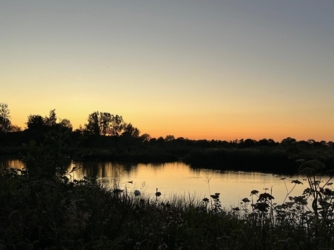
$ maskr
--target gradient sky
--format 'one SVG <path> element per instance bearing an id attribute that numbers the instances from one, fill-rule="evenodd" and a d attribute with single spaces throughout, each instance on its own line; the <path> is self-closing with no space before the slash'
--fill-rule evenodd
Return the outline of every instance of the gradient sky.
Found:
<path id="1" fill-rule="evenodd" d="M 269 138 L 279 141 L 289 136 L 297 139 L 334 140 L 334 0 L 235 0 L 227 1 L 209 0 L 155 1 L 139 0 L 133 1 L 89 0 L 2 0 L 0 4 L 0 102 L 8 103 L 13 123 L 23 127 L 29 114 L 48 115 L 51 109 L 56 109 L 57 117 L 70 119 L 75 128 L 86 123 L 88 115 L 96 110 L 122 115 L 124 119 L 153 137 L 171 135 L 195 139 L 215 139 L 228 140 L 246 138 L 258 139 Z"/>

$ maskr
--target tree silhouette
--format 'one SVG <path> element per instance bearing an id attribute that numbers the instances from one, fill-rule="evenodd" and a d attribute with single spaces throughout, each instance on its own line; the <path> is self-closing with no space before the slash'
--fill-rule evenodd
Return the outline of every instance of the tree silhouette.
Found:
<path id="1" fill-rule="evenodd" d="M 265 138 L 263 139 L 262 139 L 258 141 L 258 145 L 262 146 L 266 146 L 269 145 L 269 141 Z"/>
<path id="2" fill-rule="evenodd" d="M 281 143 L 281 144 L 285 146 L 295 144 L 296 143 L 296 139 L 290 137 L 286 137 L 288 138 L 283 139 Z"/>
<path id="3" fill-rule="evenodd" d="M 21 127 L 20 127 L 16 125 L 12 125 L 11 128 L 10 132 L 18 132 L 22 131 Z"/>
<path id="4" fill-rule="evenodd" d="M 32 115 L 28 116 L 28 119 L 27 126 L 29 130 L 34 130 L 43 129 L 41 128 L 45 127 L 45 122 L 43 117 L 39 115 Z"/>
<path id="5" fill-rule="evenodd" d="M 149 142 L 151 140 L 151 136 L 149 134 L 146 133 L 142 135 L 141 134 L 140 138 L 142 142 Z"/>
<path id="6" fill-rule="evenodd" d="M 116 115 L 114 115 L 111 123 L 110 134 L 113 136 L 118 136 L 120 135 L 122 131 L 124 126 L 124 122 L 122 116 Z"/>
<path id="7" fill-rule="evenodd" d="M 5 132 L 3 133 L 10 132 L 12 127 L 10 119 L 10 111 L 7 104 L 5 103 L 0 103 L 0 132 Z"/>
<path id="8" fill-rule="evenodd" d="M 175 139 L 176 138 L 172 135 L 167 135 L 165 138 L 166 143 L 167 142 L 170 141 L 174 141 Z"/>
<path id="9" fill-rule="evenodd" d="M 50 127 L 55 127 L 57 123 L 57 117 L 55 111 L 55 109 L 54 109 L 50 111 L 49 116 L 50 117 L 45 117 L 44 120 L 44 125 Z"/>
<path id="10" fill-rule="evenodd" d="M 110 127 L 113 117 L 114 116 L 107 112 L 100 112 L 100 129 L 100 133 L 105 136 L 105 135 L 110 134 Z"/>
<path id="11" fill-rule="evenodd" d="M 256 144 L 256 140 L 254 140 L 249 138 L 244 141 L 244 146 L 247 147 L 252 147 Z"/>
<path id="12" fill-rule="evenodd" d="M 123 131 L 122 136 L 128 136 L 132 137 L 137 138 L 139 137 L 140 131 L 130 123 L 129 124 L 125 124 L 124 127 Z"/>
<path id="13" fill-rule="evenodd" d="M 90 114 L 89 114 L 88 118 L 88 122 L 89 123 L 85 124 L 85 131 L 89 133 L 87 134 L 100 135 L 101 131 L 100 127 L 99 112 L 97 111 Z"/>
<path id="14" fill-rule="evenodd" d="M 88 122 L 85 126 L 85 132 L 88 134 L 98 135 L 102 135 L 106 136 L 107 135 L 118 136 L 124 131 L 125 125 L 122 116 L 117 115 L 113 115 L 107 112 L 101 112 L 97 111 L 90 114 L 89 114 L 88 118 Z M 129 127 L 128 130 L 130 129 Z"/>
<path id="15" fill-rule="evenodd" d="M 64 129 L 71 132 L 73 129 L 73 127 L 70 121 L 71 120 L 66 119 L 62 119 L 57 125 L 61 128 L 59 129 Z"/>

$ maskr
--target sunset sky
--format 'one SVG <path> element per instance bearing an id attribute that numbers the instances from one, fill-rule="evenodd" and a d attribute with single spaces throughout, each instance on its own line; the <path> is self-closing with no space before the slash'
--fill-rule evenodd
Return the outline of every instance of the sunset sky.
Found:
<path id="1" fill-rule="evenodd" d="M 90 0 L 1 0 L 0 7 L 0 103 L 8 103 L 11 113 L 11 122 L 24 128 L 29 114 L 48 115 L 50 110 L 55 109 L 58 117 L 69 119 L 75 128 L 86 123 L 89 114 L 95 111 L 102 111 L 122 115 L 126 122 L 130 122 L 142 132 L 155 137 L 170 135 L 192 139 L 212 139 L 229 140 L 245 138 L 257 139 L 270 138 L 279 141 L 289 136 L 297 139 L 334 140 L 334 0 L 202 0 L 136 1 Z"/>

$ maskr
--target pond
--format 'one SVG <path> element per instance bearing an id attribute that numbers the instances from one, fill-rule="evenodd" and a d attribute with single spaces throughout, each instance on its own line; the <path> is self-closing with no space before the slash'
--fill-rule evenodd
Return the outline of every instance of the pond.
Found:
<path id="1" fill-rule="evenodd" d="M 144 196 L 153 198 L 157 188 L 163 194 L 158 199 L 165 200 L 170 200 L 176 197 L 184 197 L 187 201 L 190 197 L 200 201 L 211 194 L 220 193 L 220 199 L 223 207 L 228 208 L 239 206 L 242 199 L 246 197 L 250 199 L 250 191 L 257 190 L 261 193 L 265 191 L 272 194 L 275 198 L 274 202 L 280 205 L 294 185 L 291 181 L 297 179 L 303 183 L 303 185 L 297 185 L 290 194 L 289 196 L 297 196 L 302 195 L 304 189 L 307 188 L 307 182 L 304 176 L 283 176 L 253 172 L 234 172 L 230 171 L 224 172 L 215 171 L 211 169 L 198 169 L 194 169 L 187 165 L 179 162 L 160 164 L 124 164 L 109 162 L 83 161 L 72 162 L 69 168 L 77 167 L 77 170 L 67 176 L 72 180 L 82 180 L 84 176 L 97 178 L 98 182 L 107 188 L 113 188 L 115 187 L 126 190 L 131 193 L 138 189 Z M 0 160 L 0 167 L 24 168 L 24 163 L 19 160 Z M 320 177 L 324 180 L 327 177 Z"/>

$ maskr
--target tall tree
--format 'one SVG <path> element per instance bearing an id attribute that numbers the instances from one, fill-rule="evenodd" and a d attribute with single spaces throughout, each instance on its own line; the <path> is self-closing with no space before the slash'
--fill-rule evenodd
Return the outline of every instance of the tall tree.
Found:
<path id="1" fill-rule="evenodd" d="M 97 111 L 90 114 L 89 114 L 88 118 L 88 122 L 89 123 L 85 124 L 85 129 L 89 134 L 100 135 L 101 131 L 100 126 L 100 121 L 99 117 L 100 113 Z"/>
<path id="2" fill-rule="evenodd" d="M 10 132 L 12 127 L 10 119 L 10 111 L 7 104 L 5 103 L 0 103 L 0 132 Z"/>
<path id="3" fill-rule="evenodd" d="M 55 109 L 54 109 L 50 111 L 49 116 L 50 117 L 45 117 L 44 120 L 44 124 L 49 127 L 55 127 L 57 123 L 57 117 L 55 111 Z"/>
<path id="4" fill-rule="evenodd" d="M 88 122 L 89 123 L 85 124 L 85 129 L 86 133 L 91 134 L 98 135 L 102 135 L 107 136 L 105 135 L 119 136 L 123 130 L 124 128 L 124 122 L 122 116 L 117 115 L 113 115 L 107 112 L 101 112 L 97 111 L 90 114 L 89 114 L 88 118 Z"/>
<path id="5" fill-rule="evenodd" d="M 113 136 L 118 136 L 120 135 L 122 131 L 124 126 L 124 122 L 122 116 L 116 115 L 114 115 L 112 120 L 110 130 L 110 134 Z"/>
<path id="6" fill-rule="evenodd" d="M 99 122 L 100 124 L 100 133 L 105 136 L 105 135 L 110 134 L 110 126 L 112 122 L 113 117 L 114 116 L 107 112 L 100 112 Z"/>

